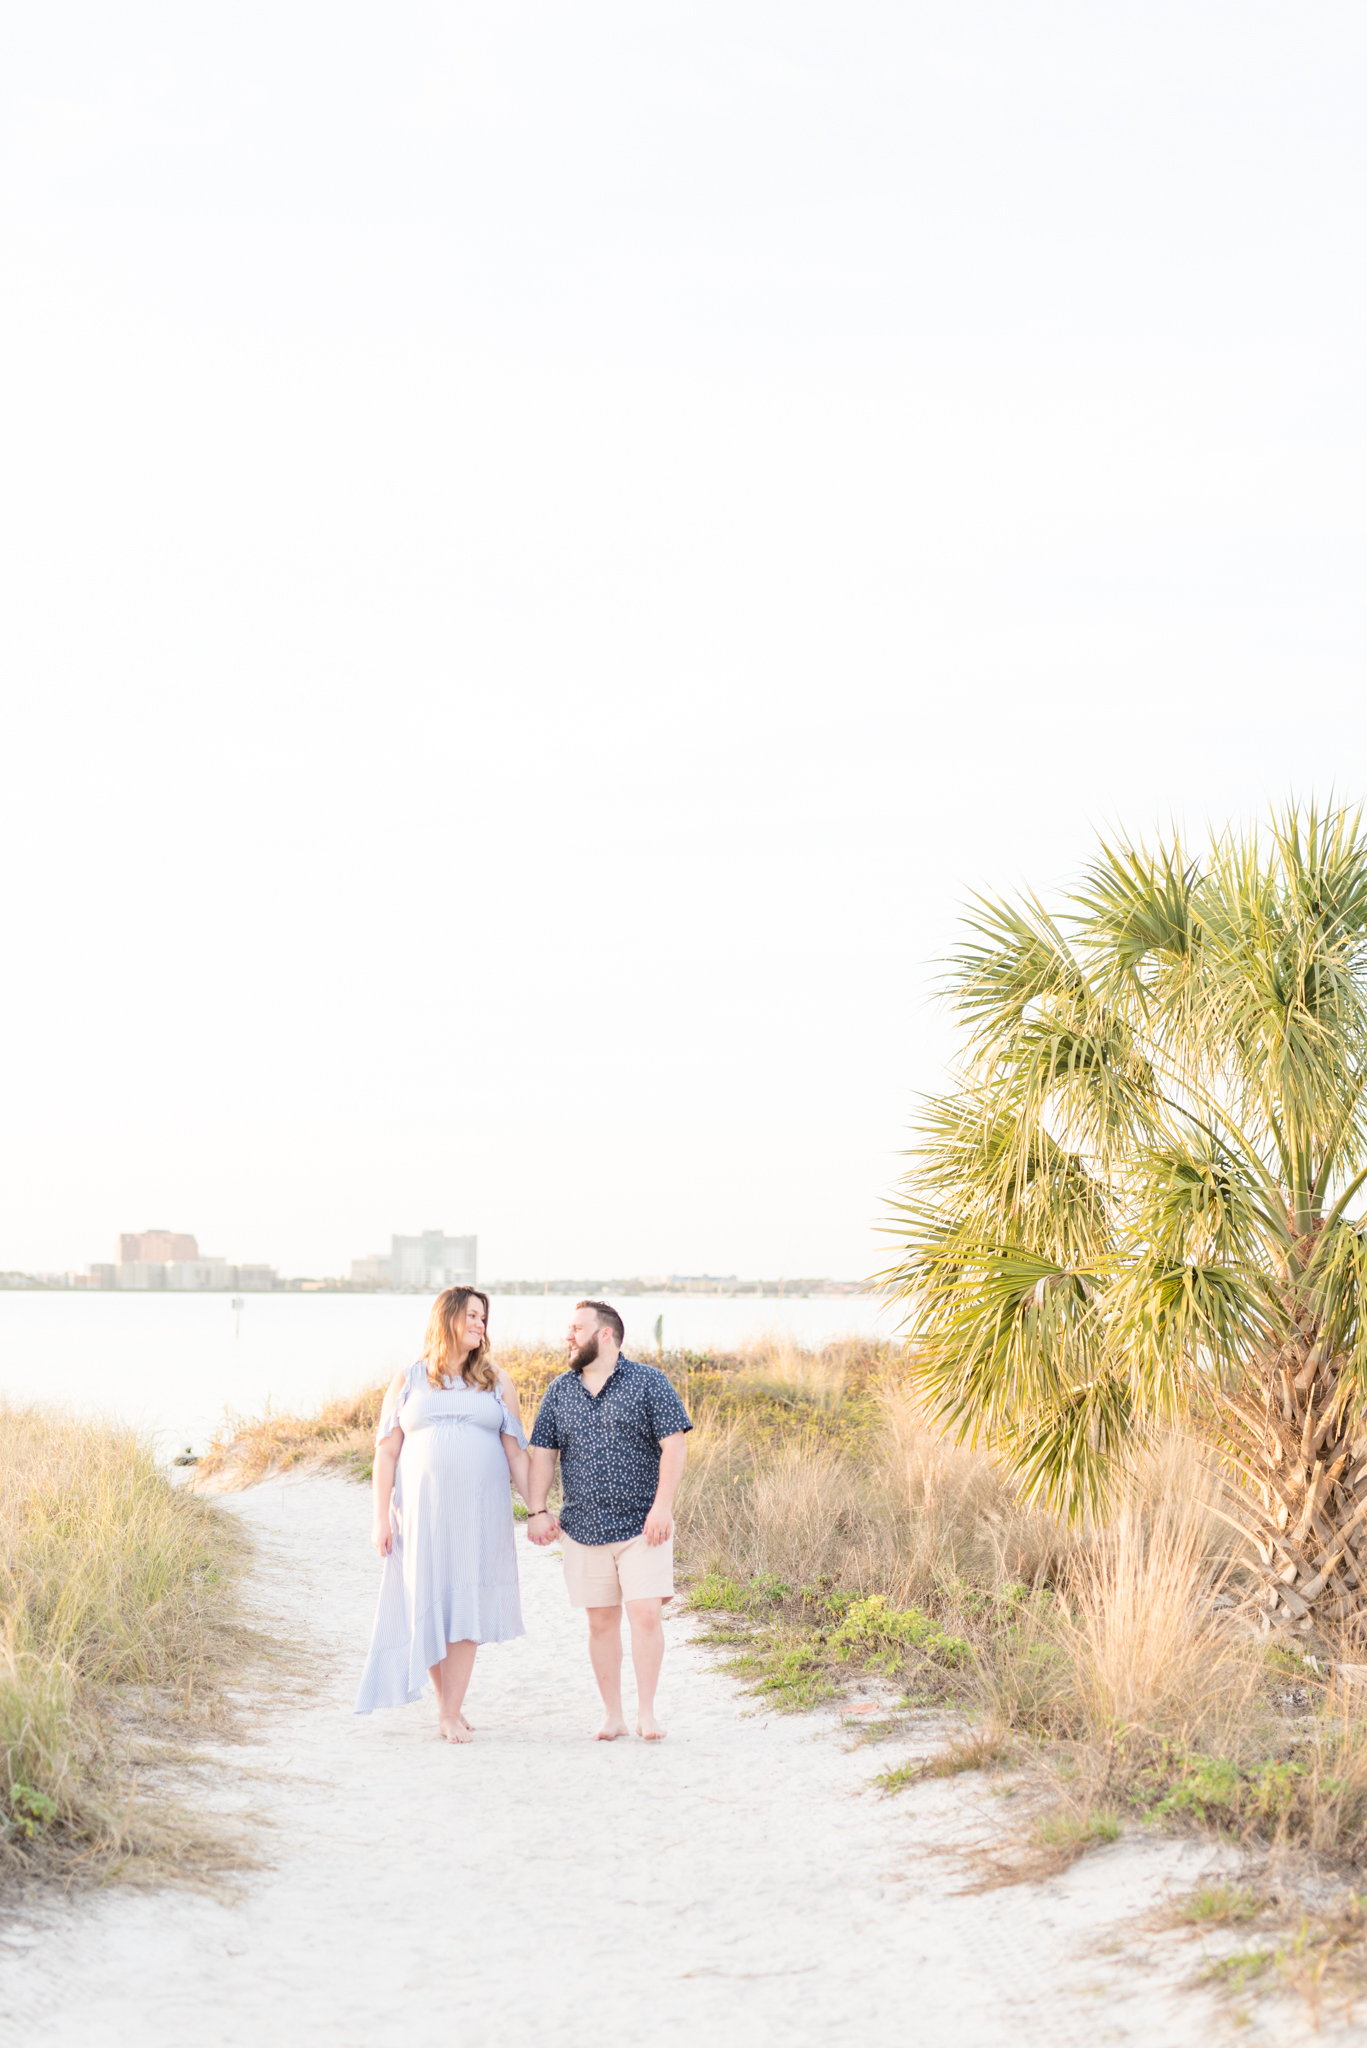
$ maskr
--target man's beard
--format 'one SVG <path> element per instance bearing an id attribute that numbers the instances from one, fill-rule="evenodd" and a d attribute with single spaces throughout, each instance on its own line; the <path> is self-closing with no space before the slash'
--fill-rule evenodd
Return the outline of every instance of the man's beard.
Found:
<path id="1" fill-rule="evenodd" d="M 580 1374 L 598 1360 L 601 1330 L 586 1343 L 579 1348 L 570 1361 L 570 1370 Z"/>

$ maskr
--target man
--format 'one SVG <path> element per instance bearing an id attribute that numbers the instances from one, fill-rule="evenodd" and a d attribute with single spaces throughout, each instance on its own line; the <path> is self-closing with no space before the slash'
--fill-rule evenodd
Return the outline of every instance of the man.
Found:
<path id="1" fill-rule="evenodd" d="M 650 1741 L 664 1738 L 653 1709 L 664 1646 L 662 1607 L 673 1594 L 673 1502 L 684 1466 L 689 1417 L 664 1373 L 621 1355 L 624 1323 L 609 1303 L 579 1301 L 569 1328 L 570 1366 L 547 1389 L 532 1432 L 528 1534 L 540 1546 L 561 1537 L 566 1587 L 572 1605 L 588 1610 L 590 1658 L 606 1714 L 596 1739 L 608 1741 L 628 1735 L 621 1699 L 621 1608 L 626 1608 L 638 1694 L 638 1734 Z M 562 1505 L 558 1521 L 546 1507 L 558 1451 L 561 1456 Z"/>

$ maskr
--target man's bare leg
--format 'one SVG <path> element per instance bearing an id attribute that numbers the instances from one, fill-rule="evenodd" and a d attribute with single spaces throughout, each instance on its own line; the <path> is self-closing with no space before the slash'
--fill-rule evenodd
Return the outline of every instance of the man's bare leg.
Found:
<path id="1" fill-rule="evenodd" d="M 461 1710 L 472 1672 L 478 1645 L 469 1639 L 448 1645 L 445 1659 L 429 1669 L 438 1700 L 440 1733 L 445 1740 L 455 1743 L 469 1742 L 472 1731 Z"/>
<path id="2" fill-rule="evenodd" d="M 632 1656 L 638 1695 L 638 1734 L 649 1740 L 662 1740 L 666 1732 L 656 1721 L 654 1711 L 655 1694 L 663 1659 L 664 1643 L 662 1616 L 663 1601 L 659 1596 L 626 1601 L 626 1610 L 631 1630 Z"/>
<path id="3" fill-rule="evenodd" d="M 629 1734 L 622 1712 L 621 1687 L 622 1646 L 620 1606 L 607 1607 L 590 1607 L 586 1610 L 589 1627 L 589 1648 L 592 1667 L 605 1709 L 605 1717 L 595 1739 L 612 1740 Z"/>

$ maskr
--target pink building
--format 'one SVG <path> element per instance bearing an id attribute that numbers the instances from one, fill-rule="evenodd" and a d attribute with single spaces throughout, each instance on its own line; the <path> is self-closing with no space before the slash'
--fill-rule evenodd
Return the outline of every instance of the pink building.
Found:
<path id="1" fill-rule="evenodd" d="M 119 1261 L 121 1265 L 140 1263 L 165 1263 L 175 1261 L 196 1261 L 199 1256 L 196 1239 L 191 1235 L 160 1229 L 121 1235 L 119 1241 Z"/>

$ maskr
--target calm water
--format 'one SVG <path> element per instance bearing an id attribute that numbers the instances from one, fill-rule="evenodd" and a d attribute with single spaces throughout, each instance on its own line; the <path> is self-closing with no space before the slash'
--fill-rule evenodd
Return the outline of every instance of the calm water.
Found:
<path id="1" fill-rule="evenodd" d="M 227 1295 L 5 1292 L 0 1292 L 0 1396 L 19 1401 L 43 1400 L 110 1413 L 155 1432 L 167 1456 L 188 1444 L 201 1451 L 227 1410 L 253 1414 L 269 1402 L 281 1411 L 309 1409 L 333 1394 L 350 1392 L 410 1363 L 420 1353 L 431 1297 L 379 1295 L 246 1295 L 239 1317 Z M 650 1356 L 656 1317 L 663 1315 L 666 1348 L 729 1348 L 772 1333 L 809 1345 L 850 1334 L 892 1334 L 897 1312 L 872 1297 L 825 1297 L 797 1300 L 642 1295 L 622 1303 L 629 1353 Z M 493 1297 L 490 1334 L 498 1341 L 561 1342 L 573 1303 L 565 1297 Z"/>

